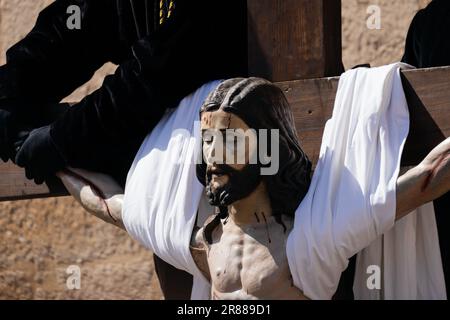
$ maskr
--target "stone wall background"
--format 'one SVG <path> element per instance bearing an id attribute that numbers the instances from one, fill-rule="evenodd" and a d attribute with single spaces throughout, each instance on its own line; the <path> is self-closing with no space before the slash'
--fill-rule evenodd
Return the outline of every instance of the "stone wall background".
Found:
<path id="1" fill-rule="evenodd" d="M 97 220 L 85 213 L 83 209 L 71 199 L 61 198 L 0 203 L 0 299 L 161 299 L 161 294 L 153 267 L 151 254 L 144 249 L 123 232 Z M 425 7 L 429 0 L 343 0 L 343 59 L 346 69 L 363 62 L 377 66 L 397 61 L 402 57 L 407 29 L 415 13 L 421 8 Z M 6 50 L 25 35 L 32 27 L 39 11 L 53 0 L 0 0 L 0 63 L 4 64 Z M 75 101 L 99 87 L 105 74 L 113 72 L 115 67 L 108 63 L 96 74 L 91 82 L 76 91 L 68 100 Z M 72 291 L 66 288 L 66 269 L 71 265 L 77 265 L 82 269 L 81 289 Z M 381 9 L 381 30 L 370 30 L 366 27 L 367 9 L 368 5 L 379 5 Z"/>

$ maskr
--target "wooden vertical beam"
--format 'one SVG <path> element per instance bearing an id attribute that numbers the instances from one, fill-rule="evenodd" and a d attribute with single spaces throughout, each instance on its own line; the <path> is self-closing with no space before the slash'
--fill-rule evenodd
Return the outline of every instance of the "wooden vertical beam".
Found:
<path id="1" fill-rule="evenodd" d="M 341 36 L 341 0 L 247 0 L 248 12 L 248 29 L 249 75 L 263 77 L 274 82 L 334 76 L 339 75 L 343 72 Z"/>

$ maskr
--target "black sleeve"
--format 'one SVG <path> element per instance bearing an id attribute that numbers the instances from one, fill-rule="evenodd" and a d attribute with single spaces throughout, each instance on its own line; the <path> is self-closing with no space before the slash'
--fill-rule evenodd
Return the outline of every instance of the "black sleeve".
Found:
<path id="1" fill-rule="evenodd" d="M 113 47 L 116 42 L 113 38 L 117 34 L 115 27 L 116 14 L 113 7 L 114 1 L 106 0 L 57 0 L 41 12 L 34 27 L 26 37 L 7 51 L 7 63 L 0 68 L 0 104 L 9 108 L 18 113 L 24 113 L 28 115 L 39 116 L 41 106 L 47 104 L 56 104 L 78 87 L 87 81 L 102 64 L 113 59 L 112 53 L 116 52 Z M 69 29 L 67 25 L 68 18 L 72 15 L 67 11 L 70 5 L 77 5 L 81 10 L 81 29 Z"/>
<path id="2" fill-rule="evenodd" d="M 128 152 L 130 161 L 145 137 L 161 118 L 167 108 L 175 107 L 180 100 L 207 81 L 242 74 L 247 56 L 244 48 L 246 44 L 245 1 L 212 1 L 199 0 L 191 3 L 189 7 L 177 7 L 174 17 L 161 27 L 159 31 L 138 41 L 132 48 L 133 56 L 120 65 L 115 74 L 106 78 L 102 87 L 66 112 L 63 117 L 52 125 L 51 134 L 58 148 L 62 151 L 70 165 L 100 171 L 123 155 Z"/>
<path id="3" fill-rule="evenodd" d="M 446 0 L 434 0 L 424 9 L 419 11 L 414 18 L 408 32 L 404 56 L 402 61 L 420 68 L 437 67 L 450 65 L 450 1 Z"/>

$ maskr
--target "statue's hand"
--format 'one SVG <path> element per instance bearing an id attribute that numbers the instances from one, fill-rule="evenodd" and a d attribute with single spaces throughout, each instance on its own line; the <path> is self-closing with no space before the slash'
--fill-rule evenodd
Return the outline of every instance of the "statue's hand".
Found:
<path id="1" fill-rule="evenodd" d="M 431 201 L 441 196 L 450 190 L 450 138 L 447 138 L 429 153 L 419 166 L 419 167 L 423 169 L 428 173 L 421 190 L 425 195 L 428 201 Z"/>
<path id="2" fill-rule="evenodd" d="M 124 229 L 121 216 L 124 190 L 111 177 L 104 174 L 92 172 L 81 169 L 68 168 L 56 174 L 62 181 L 68 191 L 82 206 L 86 211 L 103 220 Z"/>

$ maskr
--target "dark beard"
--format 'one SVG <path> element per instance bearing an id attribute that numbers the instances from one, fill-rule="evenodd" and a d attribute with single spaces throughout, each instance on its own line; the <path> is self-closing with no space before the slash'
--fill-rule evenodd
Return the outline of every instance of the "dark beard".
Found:
<path id="1" fill-rule="evenodd" d="M 216 167 L 224 174 L 228 175 L 228 182 L 223 186 L 213 191 L 211 187 L 212 174 L 208 168 L 206 172 L 206 190 L 210 205 L 220 207 L 226 207 L 237 201 L 245 198 L 251 194 L 255 190 L 262 180 L 260 173 L 260 165 L 250 164 L 239 171 L 227 165 L 217 165 Z"/>

